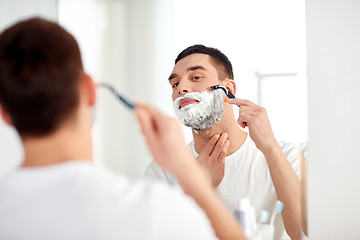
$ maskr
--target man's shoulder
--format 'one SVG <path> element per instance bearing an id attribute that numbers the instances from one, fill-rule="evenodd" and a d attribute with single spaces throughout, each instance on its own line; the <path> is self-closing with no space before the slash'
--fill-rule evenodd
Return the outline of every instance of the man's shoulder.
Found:
<path id="1" fill-rule="evenodd" d="M 150 234 L 156 234 L 155 239 L 215 239 L 215 235 L 208 219 L 205 213 L 197 204 L 194 199 L 185 194 L 180 188 L 168 185 L 168 184 L 156 181 L 152 181 L 145 179 L 141 179 L 132 183 L 133 188 L 137 189 L 137 194 L 142 198 L 137 200 L 141 209 L 148 213 L 147 218 L 151 225 Z M 164 224 L 166 224 L 166 228 L 163 228 Z M 145 218 L 144 214 L 141 218 Z"/>
<path id="2" fill-rule="evenodd" d="M 288 159 L 291 163 L 291 161 L 300 157 L 301 150 L 299 145 L 295 143 L 287 141 L 278 141 L 278 143 L 283 152 L 286 157 L 290 157 L 292 159 Z M 255 142 L 248 136 L 248 144 L 240 148 L 246 149 L 246 151 L 261 152 L 256 146 Z"/>
<path id="3" fill-rule="evenodd" d="M 163 168 L 159 165 L 153 160 L 153 161 L 149 163 L 145 170 L 145 175 L 144 173 L 145 178 L 152 180 L 165 182 L 171 185 L 178 185 L 178 182 L 175 176 L 171 173 Z"/>
<path id="4" fill-rule="evenodd" d="M 299 145 L 294 143 L 295 142 L 285 141 L 280 141 L 278 142 L 280 147 L 284 150 L 291 149 L 298 149 L 298 150 L 300 149 Z"/>
<path id="5" fill-rule="evenodd" d="M 292 142 L 280 141 L 279 144 L 283 152 L 290 162 L 296 158 L 300 158 L 302 151 L 299 145 Z M 290 157 L 291 159 L 288 158 Z"/>
<path id="6" fill-rule="evenodd" d="M 104 169 L 97 168 L 84 164 L 65 164 L 67 165 L 28 171 L 20 171 L 7 179 L 0 190 L 10 189 L 6 186 L 15 182 L 20 186 L 14 191 L 2 192 L 6 198 L 0 205 L 0 210 L 13 208 L 17 201 L 12 201 L 20 196 L 30 207 L 19 209 L 11 213 L 12 217 L 19 220 L 16 225 L 9 224 L 9 229 L 14 229 L 25 224 L 35 229 L 39 226 L 46 223 L 46 219 L 39 217 L 36 223 L 21 222 L 20 220 L 25 218 L 34 212 L 47 216 L 51 214 L 59 217 L 54 221 L 54 226 L 59 225 L 62 219 L 68 219 L 68 222 L 77 221 L 77 216 L 89 216 L 82 219 L 82 226 L 99 226 L 96 230 L 99 234 L 110 233 L 123 238 L 127 236 L 141 236 L 133 239 L 142 239 L 146 236 L 152 235 L 156 239 L 182 239 L 176 236 L 181 235 L 185 239 L 203 239 L 211 234 L 211 227 L 207 220 L 205 215 L 192 199 L 185 195 L 181 190 L 159 183 L 149 181 L 145 179 L 131 180 L 126 177 L 112 173 Z M 86 231 L 75 229 L 75 233 L 80 235 L 79 239 L 86 239 L 83 235 Z M 201 234 L 197 233 L 195 227 L 198 221 L 202 227 Z M 143 234 L 134 232 L 134 225 L 143 230 Z M 123 230 L 119 231 L 118 224 L 124 226 Z M 69 224 L 69 230 L 73 229 L 74 224 Z M 52 204 L 44 204 L 43 198 Z M 93 229 L 87 229 L 90 236 Z M 169 229 L 163 228 L 165 223 Z M 48 232 L 54 232 L 49 228 Z"/>
<path id="7" fill-rule="evenodd" d="M 151 204 L 151 208 L 154 213 L 152 217 L 155 222 L 160 224 L 156 228 L 162 229 L 161 238 L 164 239 L 215 239 L 215 235 L 208 219 L 205 213 L 197 204 L 195 200 L 185 194 L 181 189 L 159 182 L 151 182 L 151 196 L 149 200 Z M 166 222 L 167 227 L 165 232 L 163 225 Z M 171 219 L 171 224 L 167 221 Z"/>
<path id="8" fill-rule="evenodd" d="M 147 165 L 147 166 L 144 174 L 145 178 L 153 180 L 159 180 L 167 183 L 171 185 L 175 185 L 178 186 L 179 184 L 175 176 L 170 172 L 163 168 L 153 160 Z M 194 149 L 194 141 L 189 142 L 187 145 L 190 149 L 194 157 L 194 158 L 198 156 Z"/>

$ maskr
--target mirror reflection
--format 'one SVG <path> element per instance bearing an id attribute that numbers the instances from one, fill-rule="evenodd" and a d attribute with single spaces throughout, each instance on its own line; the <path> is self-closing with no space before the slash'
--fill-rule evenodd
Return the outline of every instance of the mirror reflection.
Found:
<path id="1" fill-rule="evenodd" d="M 58 21 L 76 37 L 81 47 L 86 72 L 92 75 L 97 83 L 108 84 L 131 102 L 142 102 L 154 105 L 169 115 L 180 117 L 178 113 L 182 116 L 188 114 L 187 109 L 194 109 L 203 116 L 201 107 L 202 99 L 222 99 L 220 118 L 204 128 L 190 124 L 183 126 L 184 135 L 195 157 L 206 167 L 209 158 L 216 156 L 217 166 L 208 166 L 209 178 L 226 205 L 235 213 L 250 206 L 256 210 L 256 219 L 272 223 L 275 227 L 275 238 L 290 237 L 283 233 L 284 227 L 291 238 L 296 238 L 298 233 L 294 230 L 299 212 L 295 211 L 300 198 L 300 189 L 301 159 L 297 146 L 307 155 L 307 117 L 305 59 L 305 3 L 299 0 L 289 3 L 285 1 L 226 1 L 220 2 L 199 0 L 195 1 L 142 1 L 58 0 Z M 98 101 L 93 113 L 93 129 L 95 160 L 97 164 L 135 179 L 145 176 L 178 185 L 176 179 L 154 163 L 146 147 L 133 113 L 117 102 L 109 92 L 97 89 Z M 277 146 L 286 154 L 274 157 L 274 152 L 269 150 L 274 141 L 284 141 Z M 177 54 L 191 46 L 195 46 L 197 53 L 188 52 L 181 56 Z M 237 97 L 232 100 L 224 95 L 222 90 L 231 92 Z M 266 210 L 272 216 L 266 220 L 261 210 Z M 231 65 L 230 70 L 222 60 L 229 58 Z M 258 125 L 255 117 L 270 124 Z M 244 183 L 244 189 L 238 188 L 238 182 Z M 292 188 L 283 187 L 283 182 L 287 182 Z M 219 85 L 224 87 L 217 90 L 210 88 Z M 286 172 L 285 176 L 279 177 L 279 172 Z M 212 47 L 219 49 L 211 54 Z M 219 61 L 214 55 L 221 56 Z"/>
<path id="2" fill-rule="evenodd" d="M 236 97 L 243 99 L 247 99 L 266 108 L 276 137 L 278 141 L 289 141 L 302 146 L 306 151 L 307 131 L 307 115 L 305 62 L 305 2 L 300 0 L 291 2 L 281 0 L 267 1 L 224 1 L 220 4 L 215 1 L 182 1 L 178 0 L 168 1 L 78 1 L 59 0 L 59 22 L 72 32 L 78 40 L 84 56 L 85 69 L 94 77 L 95 81 L 110 83 L 131 100 L 150 103 L 158 107 L 167 114 L 174 116 L 171 98 L 171 88 L 167 80 L 174 66 L 174 61 L 178 53 L 190 45 L 198 44 L 218 48 L 229 58 L 233 66 L 234 78 L 237 86 Z M 112 100 L 109 95 L 99 90 L 99 99 L 95 114 L 94 130 L 96 159 L 108 159 L 101 163 L 119 172 L 124 172 L 134 178 L 142 176 L 146 165 L 152 160 L 147 150 L 134 150 L 134 142 L 143 146 L 143 141 L 134 134 L 138 129 L 131 114 Z M 184 131 L 187 142 L 192 140 L 191 130 L 184 127 Z M 128 137 L 117 137 L 123 134 Z"/>
<path id="3" fill-rule="evenodd" d="M 178 54 L 186 48 L 195 44 L 201 44 L 218 49 L 228 57 L 232 64 L 237 98 L 250 100 L 254 104 L 265 108 L 277 141 L 291 142 L 300 147 L 306 156 L 307 150 L 307 102 L 305 64 L 305 2 L 300 0 L 290 2 L 282 0 L 234 1 L 227 0 L 222 2 L 198 0 L 194 1 L 175 0 L 171 1 L 80 1 L 59 0 L 59 22 L 70 30 L 77 38 L 83 51 L 85 66 L 88 72 L 93 75 L 96 81 L 113 84 L 120 92 L 132 100 L 150 103 L 158 107 L 167 114 L 174 116 L 172 100 L 174 94 L 168 79 L 171 72 L 183 76 L 174 61 Z M 132 115 L 103 92 L 99 92 L 99 102 L 97 107 L 93 132 L 95 139 L 95 149 L 97 162 L 117 172 L 124 173 L 134 178 L 142 177 L 146 168 L 152 159 L 139 135 L 134 133 L 139 131 Z M 225 202 L 233 211 L 239 207 L 239 199 L 233 195 L 252 195 L 248 192 L 238 192 L 230 187 L 218 188 Z M 195 158 L 204 146 L 200 137 L 187 127 L 182 127 L 187 141 L 191 142 Z M 297 175 L 300 176 L 301 164 L 299 158 L 293 156 L 286 143 L 281 146 Z M 177 181 L 162 171 L 150 165 L 146 175 L 173 183 Z M 270 210 L 274 201 L 254 201 L 257 212 L 262 209 Z M 229 152 L 236 153 L 236 148 L 247 141 L 243 140 L 236 144 L 232 142 Z M 238 107 L 233 107 L 236 120 L 239 114 Z M 251 198 L 266 199 L 265 195 L 261 196 L 254 194 Z M 249 128 L 244 128 L 244 132 L 249 135 Z M 227 196 L 225 192 L 231 192 L 232 197 Z M 281 219 L 277 218 L 277 224 L 281 225 Z M 190 59 L 191 64 L 200 63 Z M 286 218 L 285 223 L 293 221 Z M 277 232 L 277 239 L 282 234 Z M 247 186 L 253 186 L 248 181 Z M 77 16 L 81 12 L 81 19 Z"/>

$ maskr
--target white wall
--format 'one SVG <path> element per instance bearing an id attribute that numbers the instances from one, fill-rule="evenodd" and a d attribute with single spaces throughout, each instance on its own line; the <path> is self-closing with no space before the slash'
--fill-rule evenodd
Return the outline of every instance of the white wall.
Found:
<path id="1" fill-rule="evenodd" d="M 173 65 L 172 14 L 172 1 L 162 0 L 59 0 L 59 23 L 72 33 L 79 43 L 84 62 L 85 71 L 91 75 L 96 83 L 103 82 L 110 83 L 122 94 L 130 100 L 154 105 L 161 109 L 172 109 L 171 94 L 171 89 L 167 79 Z M 95 119 L 93 127 L 95 162 L 118 173 L 126 175 L 133 179 L 143 177 L 145 169 L 152 159 L 141 133 L 134 114 L 117 100 L 108 90 L 97 89 L 98 94 Z M 79 12 L 83 13 L 79 19 Z"/>
<path id="2" fill-rule="evenodd" d="M 359 219 L 360 209 L 360 157 L 359 153 L 360 117 L 360 0 L 307 0 L 307 36 L 309 115 L 308 191 L 309 230 L 311 239 L 359 239 L 360 233 L 360 223 Z"/>
<path id="3" fill-rule="evenodd" d="M 230 60 L 233 66 L 234 74 L 234 79 L 237 85 L 236 97 L 244 99 L 248 99 L 266 108 L 268 113 L 275 136 L 280 141 L 287 141 L 297 143 L 307 141 L 307 102 L 306 67 L 305 0 L 224 0 L 220 1 L 198 0 L 174 0 L 174 41 L 175 49 L 173 58 L 186 47 L 199 43 L 220 49 Z M 191 5 L 191 17 L 186 17 L 189 9 Z M 192 137 L 190 128 L 185 133 L 189 133 L 191 141 Z M 294 76 L 283 76 L 291 74 Z"/>
<path id="4" fill-rule="evenodd" d="M 28 17 L 39 16 L 53 20 L 55 20 L 57 13 L 57 0 L 0 0 L 0 32 L 2 32 L 5 28 L 18 21 Z M 23 157 L 23 153 L 21 145 L 20 140 L 14 129 L 9 127 L 0 119 L 0 175 L 4 172 L 18 165 L 21 161 Z"/>
<path id="5" fill-rule="evenodd" d="M 118 1 L 110 0 L 108 41 L 105 47 L 108 62 L 104 68 L 106 72 L 104 81 L 112 84 L 125 96 L 134 101 L 150 104 L 162 109 L 167 105 L 171 105 L 171 95 L 170 88 L 167 84 L 168 71 L 172 66 L 172 43 L 171 38 L 172 22 L 171 18 L 172 10 L 172 1 L 164 0 L 136 0 Z M 102 163 L 113 170 L 134 179 L 143 177 L 145 169 L 152 159 L 141 133 L 134 115 L 107 92 L 101 91 L 99 95 L 98 110 L 99 132 L 94 132 L 95 142 L 95 149 L 99 150 Z"/>

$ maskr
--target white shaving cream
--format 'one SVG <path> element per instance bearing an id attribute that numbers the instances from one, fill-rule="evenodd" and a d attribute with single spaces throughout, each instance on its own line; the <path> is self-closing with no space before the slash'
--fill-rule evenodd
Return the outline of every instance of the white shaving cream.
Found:
<path id="1" fill-rule="evenodd" d="M 174 110 L 176 115 L 183 124 L 196 130 L 203 130 L 209 128 L 220 121 L 224 111 L 224 98 L 223 91 L 220 89 L 209 92 L 204 91 L 202 92 L 191 92 L 177 98 L 173 103 Z M 189 104 L 179 109 L 181 99 L 195 99 L 199 103 Z"/>

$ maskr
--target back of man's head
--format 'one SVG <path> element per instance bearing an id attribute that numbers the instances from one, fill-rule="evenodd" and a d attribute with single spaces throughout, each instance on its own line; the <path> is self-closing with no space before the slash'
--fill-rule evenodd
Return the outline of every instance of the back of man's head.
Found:
<path id="1" fill-rule="evenodd" d="M 224 54 L 219 50 L 215 48 L 207 47 L 203 45 L 199 44 L 196 44 L 185 49 L 178 55 L 175 61 L 175 64 L 182 59 L 192 54 L 205 54 L 210 56 L 212 60 L 213 64 L 213 66 L 217 69 L 220 80 L 224 80 L 225 78 L 234 79 L 232 64 L 225 54 Z"/>
<path id="2" fill-rule="evenodd" d="M 55 130 L 67 119 L 74 113 L 79 101 L 79 80 L 83 71 L 83 67 L 79 48 L 77 43 L 73 36 L 57 24 L 40 18 L 34 18 L 17 23 L 10 27 L 0 34 L 0 105 L 9 115 L 12 123 L 21 136 L 42 136 L 50 134 Z"/>

